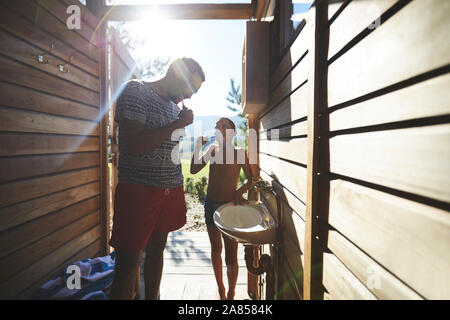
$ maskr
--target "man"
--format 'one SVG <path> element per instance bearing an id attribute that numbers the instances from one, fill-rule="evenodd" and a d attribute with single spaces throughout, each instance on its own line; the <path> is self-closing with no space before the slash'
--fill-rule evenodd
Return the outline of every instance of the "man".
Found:
<path id="1" fill-rule="evenodd" d="M 145 299 L 157 300 L 163 267 L 163 253 L 169 232 L 181 228 L 186 222 L 186 211 L 183 187 L 183 178 L 180 164 L 171 158 L 172 150 L 180 142 L 170 140 L 174 130 L 182 129 L 193 122 L 193 111 L 183 107 L 181 111 L 177 105 L 184 99 L 189 98 L 198 91 L 205 77 L 200 65 L 194 60 L 189 58 L 182 58 L 171 63 L 164 78 L 154 82 L 135 80 L 129 81 L 118 99 L 115 119 L 119 124 L 119 180 L 115 195 L 113 229 L 110 244 L 117 252 L 115 272 L 110 299 L 131 299 L 134 292 L 134 287 L 138 270 L 144 248 L 146 252 L 144 268 Z"/>

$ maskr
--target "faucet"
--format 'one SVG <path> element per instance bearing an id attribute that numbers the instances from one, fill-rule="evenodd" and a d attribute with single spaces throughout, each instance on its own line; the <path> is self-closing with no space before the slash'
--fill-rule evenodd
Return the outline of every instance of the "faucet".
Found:
<path id="1" fill-rule="evenodd" d="M 260 192 L 262 191 L 266 191 L 273 192 L 274 190 L 272 186 L 266 181 L 260 178 L 258 179 L 253 178 L 252 181 L 252 185 L 249 191 L 249 193 L 253 191 L 254 192 L 257 194 L 257 201 L 260 201 Z"/>

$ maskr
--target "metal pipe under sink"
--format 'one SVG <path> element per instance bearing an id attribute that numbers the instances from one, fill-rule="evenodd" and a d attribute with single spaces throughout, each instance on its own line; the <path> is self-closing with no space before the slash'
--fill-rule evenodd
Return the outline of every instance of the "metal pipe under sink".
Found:
<path id="1" fill-rule="evenodd" d="M 258 262 L 257 267 L 254 266 L 254 250 L 257 246 L 248 244 L 244 246 L 244 250 L 246 266 L 249 272 L 257 276 L 267 273 L 266 282 L 266 299 L 270 300 L 274 299 L 274 295 L 276 286 L 276 279 L 274 269 L 273 261 L 271 256 L 267 254 L 262 254 Z M 268 182 L 261 179 L 256 181 L 250 190 L 255 190 L 258 196 L 258 202 L 261 198 L 261 192 L 265 191 L 270 192 L 275 195 L 277 208 L 277 223 L 279 228 L 281 221 L 281 201 L 272 186 L 270 186 Z M 274 245 L 278 246 L 279 242 L 279 231 L 277 230 L 276 242 Z"/>

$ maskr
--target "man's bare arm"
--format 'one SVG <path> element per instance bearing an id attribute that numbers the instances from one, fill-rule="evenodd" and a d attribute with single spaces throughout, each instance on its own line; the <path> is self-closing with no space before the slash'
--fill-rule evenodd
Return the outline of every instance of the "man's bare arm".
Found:
<path id="1" fill-rule="evenodd" d="M 195 174 L 197 173 L 204 168 L 209 161 L 211 157 L 213 150 L 214 146 L 211 145 L 206 152 L 206 153 L 200 156 L 201 151 L 203 144 L 203 137 L 199 137 L 196 142 L 193 155 L 191 161 L 190 172 L 191 174 Z"/>

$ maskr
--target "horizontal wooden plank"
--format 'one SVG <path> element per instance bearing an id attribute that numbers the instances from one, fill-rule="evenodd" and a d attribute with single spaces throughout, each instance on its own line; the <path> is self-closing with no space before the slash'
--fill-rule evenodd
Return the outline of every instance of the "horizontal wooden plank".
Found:
<path id="1" fill-rule="evenodd" d="M 184 3 L 180 4 L 139 5 L 123 5 L 111 6 L 107 16 L 107 19 L 111 21 L 124 21 L 141 20 L 146 18 L 146 15 L 142 12 L 151 12 L 155 10 L 167 19 L 206 19 L 210 20 L 225 19 L 241 19 L 248 20 L 253 17 L 253 6 L 249 3 L 224 3 L 226 4 L 211 3 L 207 4 L 203 3 Z"/>
<path id="2" fill-rule="evenodd" d="M 333 1 L 329 1 L 328 6 L 328 20 L 330 20 L 336 17 L 334 17 L 341 8 L 341 7 L 346 5 L 348 4 L 346 3 L 350 1 L 342 1 L 343 2 L 337 1 L 338 2 Z"/>
<path id="3" fill-rule="evenodd" d="M 303 271 L 304 259 L 303 252 L 299 248 L 299 239 L 292 239 L 289 234 L 283 234 L 281 238 L 282 240 L 280 251 L 280 253 L 284 255 L 285 262 L 288 266 L 291 272 L 297 279 L 301 279 L 300 283 L 302 287 L 303 281 Z"/>
<path id="4" fill-rule="evenodd" d="M 82 201 L 58 211 L 52 213 L 31 221 L 9 230 L 0 233 L 0 257 L 3 257 L 23 247 L 32 243 L 81 218 L 94 211 L 98 210 L 100 205 L 99 196 Z"/>
<path id="5" fill-rule="evenodd" d="M 182 246 L 178 246 L 174 247 L 166 246 L 165 253 L 168 256 L 165 258 L 168 258 L 180 261 L 184 259 L 190 259 L 188 258 L 199 259 L 211 258 L 211 246 L 206 245 L 202 247 L 192 247 L 186 248 Z M 244 247 L 239 245 L 238 250 L 238 256 L 239 258 L 243 257 L 244 251 Z"/>
<path id="6" fill-rule="evenodd" d="M 71 65 L 72 64 L 95 76 L 99 77 L 99 72 L 98 63 L 82 54 L 78 52 L 73 48 L 69 46 L 40 29 L 35 27 L 33 23 L 18 15 L 9 9 L 2 6 L 0 13 L 0 28 L 39 47 L 41 51 L 48 52 L 53 44 L 52 54 L 65 61 L 70 63 L 70 57 L 73 57 Z"/>
<path id="7" fill-rule="evenodd" d="M 49 34 L 54 38 L 62 41 L 95 62 L 99 62 L 99 50 L 94 45 L 77 33 L 68 29 L 65 21 L 63 22 L 56 18 L 51 12 L 47 11 L 44 6 L 40 5 L 41 1 L 29 0 L 18 0 L 14 1 L 8 1 L 4 3 L 4 6 L 12 10 L 16 13 L 21 15 L 34 24 L 35 28 L 39 28 Z M 69 15 L 65 14 L 67 18 Z"/>
<path id="8" fill-rule="evenodd" d="M 77 101 L 89 105 L 98 107 L 100 102 L 99 97 L 99 93 L 83 88 L 71 83 L 55 77 L 46 73 L 26 66 L 6 58 L 0 57 L 0 80 L 39 90 L 43 92 Z"/>
<path id="9" fill-rule="evenodd" d="M 273 91 L 270 96 L 269 109 L 276 105 L 280 103 L 280 101 L 288 96 L 297 88 L 303 83 L 308 80 L 309 76 L 309 64 L 310 58 L 307 54 L 291 71 L 277 87 Z"/>
<path id="10" fill-rule="evenodd" d="M 67 11 L 68 5 L 64 5 L 58 0 L 48 0 L 44 1 L 34 0 L 40 6 L 44 8 L 48 11 L 52 13 L 60 22 L 66 24 L 68 16 Z M 82 25 L 80 29 L 74 29 L 71 31 L 78 34 L 88 41 L 96 46 L 98 46 L 96 33 L 92 27 L 88 24 L 82 21 Z"/>
<path id="11" fill-rule="evenodd" d="M 371 0 L 367 1 L 355 0 L 350 2 L 333 22 L 329 29 L 329 43 L 328 58 L 332 57 L 364 29 L 369 27 L 373 29 L 378 25 L 376 24 L 371 24 L 377 19 L 397 2 L 399 0 Z M 382 23 L 381 19 L 378 23 Z"/>
<path id="12" fill-rule="evenodd" d="M 35 263 L 9 279 L 7 281 L 0 284 L 0 298 L 5 299 L 11 299 L 34 283 L 38 281 L 54 270 L 55 270 L 55 266 L 61 266 L 62 263 L 66 262 L 78 252 L 90 244 L 99 239 L 101 233 L 100 226 L 97 226 L 85 233 L 60 247 L 47 256 Z"/>
<path id="13" fill-rule="evenodd" d="M 448 146 L 450 139 L 450 124 L 431 126 L 393 130 L 337 136 L 330 139 L 330 171 L 339 174 L 426 197 L 450 203 L 450 150 Z"/>
<path id="14" fill-rule="evenodd" d="M 306 165 L 307 161 L 308 153 L 308 142 L 307 138 L 292 138 L 294 139 L 278 140 L 260 140 L 260 152 L 274 156 L 304 164 Z"/>
<path id="15" fill-rule="evenodd" d="M 384 95 L 332 112 L 329 116 L 329 127 L 330 131 L 342 130 L 351 128 L 368 126 L 394 122 L 446 115 L 450 114 L 450 91 L 446 89 L 450 88 L 450 74 L 446 74 L 388 94 Z"/>
<path id="16" fill-rule="evenodd" d="M 302 201 L 306 204 L 306 192 L 307 172 L 306 168 L 263 154 L 260 154 L 260 168 L 286 188 Z"/>
<path id="17" fill-rule="evenodd" d="M 310 23 L 305 25 L 289 49 L 281 59 L 279 64 L 270 78 L 270 89 L 274 90 L 275 88 L 280 82 L 290 71 L 295 64 L 307 53 L 312 41 L 311 35 L 313 27 L 311 23 Z"/>
<path id="18" fill-rule="evenodd" d="M 308 97 L 309 83 L 305 83 L 305 84 L 293 93 L 277 106 L 265 114 L 261 119 L 261 129 L 265 130 L 277 127 L 297 120 L 306 117 L 307 115 Z"/>
<path id="19" fill-rule="evenodd" d="M 15 252 L 7 257 L 0 260 L 0 282 L 4 282 L 30 265 L 50 254 L 64 244 L 81 235 L 96 226 L 100 224 L 100 214 L 98 210 L 62 228 L 32 244 Z"/>
<path id="20" fill-rule="evenodd" d="M 214 271 L 212 266 L 202 267 L 204 266 L 198 266 L 186 267 L 182 268 L 170 266 L 164 266 L 164 274 L 170 275 L 177 274 L 186 276 L 193 275 L 214 275 Z M 243 283 L 247 277 L 247 270 L 245 266 L 240 266 L 238 272 L 238 281 Z M 223 273 L 226 273 L 226 267 L 227 266 L 223 265 Z"/>
<path id="21" fill-rule="evenodd" d="M 293 274 L 284 259 L 279 267 L 278 274 L 278 286 L 275 297 L 278 300 L 302 300 L 302 282 L 303 278 L 301 273 Z"/>
<path id="22" fill-rule="evenodd" d="M 98 17 L 91 12 L 87 7 L 82 5 L 80 6 L 80 2 L 77 0 L 59 0 L 63 6 L 68 7 L 72 5 L 76 5 L 80 7 L 81 15 L 81 18 L 83 22 L 93 29 L 95 29 L 98 27 L 102 17 Z"/>
<path id="23" fill-rule="evenodd" d="M 89 120 L 93 121 L 98 119 L 100 114 L 98 108 L 75 102 L 62 98 L 57 97 L 17 85 L 4 82 L 0 82 L 0 105 L 19 108 L 34 111 L 80 119 Z"/>
<path id="24" fill-rule="evenodd" d="M 270 129 L 266 131 L 261 131 L 260 134 L 260 138 L 261 140 L 268 139 L 268 137 L 278 136 L 280 138 L 288 138 L 302 136 L 306 136 L 307 134 L 307 128 L 308 124 L 305 118 L 305 121 L 303 121 L 274 129 Z"/>
<path id="25" fill-rule="evenodd" d="M 4 232 L 6 230 L 46 215 L 50 213 L 67 207 L 82 201 L 100 195 L 100 186 L 98 182 L 94 182 L 92 183 L 66 190 L 40 198 L 34 199 L 15 205 L 0 209 L 0 231 Z"/>
<path id="26" fill-rule="evenodd" d="M 355 46 L 329 66 L 328 75 L 328 102 L 329 106 L 337 105 L 424 73 L 450 64 L 450 43 L 447 39 L 450 28 L 450 2 L 437 2 L 433 0 L 423 0 L 421 1 L 413 1 L 380 26 Z M 411 20 L 417 22 L 412 24 Z"/>
<path id="27" fill-rule="evenodd" d="M 337 257 L 329 253 L 323 253 L 323 284 L 333 299 L 340 300 L 376 300 L 376 297 L 368 290 L 366 286 L 359 281 L 345 266 Z"/>
<path id="28" fill-rule="evenodd" d="M 18 61 L 32 67 L 53 75 L 57 77 L 71 82 L 81 86 L 95 91 L 99 91 L 99 80 L 92 75 L 77 68 L 69 66 L 69 72 L 64 73 L 59 70 L 59 64 L 63 65 L 67 63 L 51 54 L 46 55 L 45 58 L 49 63 L 38 63 L 37 53 L 42 51 L 40 49 L 0 29 L 0 41 L 3 44 L 0 48 L 0 53 L 10 58 Z"/>
<path id="29" fill-rule="evenodd" d="M 14 182 L 0 185 L 0 205 L 1 207 L 14 204 L 15 203 L 39 197 L 76 186 L 99 180 L 100 174 L 99 167 L 93 168 L 85 169 L 44 177 L 29 179 L 22 181 Z"/>
<path id="30" fill-rule="evenodd" d="M 39 288 L 45 283 L 50 280 L 55 278 L 61 274 L 61 270 L 67 266 L 77 261 L 81 261 L 87 258 L 93 258 L 97 256 L 101 249 L 101 240 L 96 240 L 90 244 L 79 251 L 74 255 L 62 263 L 58 266 L 52 266 L 51 272 L 46 275 L 42 277 L 37 281 L 33 283 L 28 283 L 28 287 L 18 295 L 13 298 L 16 299 L 21 299 L 19 300 L 28 299 L 38 299 L 37 293 Z"/>
<path id="31" fill-rule="evenodd" d="M 7 132 L 41 133 L 60 134 L 91 136 L 99 136 L 100 132 L 99 125 L 97 122 L 84 120 L 73 119 L 57 116 L 8 108 L 4 108 L 0 106 L 0 127 L 2 131 Z"/>
<path id="32" fill-rule="evenodd" d="M 369 256 L 425 298 L 430 299 L 444 299 L 450 296 L 450 278 L 447 273 L 450 268 L 450 252 L 447 247 L 450 242 L 450 217 L 448 212 L 344 181 L 340 180 L 335 180 L 330 182 L 329 220 L 330 224 Z"/>
<path id="33" fill-rule="evenodd" d="M 27 134 L 0 134 L 0 144 L 3 148 L 0 148 L 0 156 L 13 156 L 38 154 L 61 153 L 71 153 L 93 151 L 99 151 L 99 137 L 93 137 L 55 136 L 49 135 Z"/>
<path id="34" fill-rule="evenodd" d="M 305 204 L 301 201 L 287 189 L 284 187 L 276 180 L 263 171 L 260 171 L 260 177 L 264 180 L 269 182 L 269 184 L 273 186 L 276 191 L 277 195 L 280 196 L 283 203 L 283 210 L 290 213 L 292 215 L 296 215 L 300 217 L 299 219 L 304 221 L 305 217 L 306 208 Z"/>
<path id="35" fill-rule="evenodd" d="M 212 264 L 211 259 L 203 258 L 205 259 L 185 259 L 181 260 L 171 259 L 164 259 L 164 266 L 176 267 L 180 268 L 187 267 L 199 266 L 210 267 L 212 268 Z M 238 258 L 238 264 L 241 266 L 245 266 L 245 260 L 243 255 L 242 258 Z M 222 258 L 224 258 L 224 254 L 223 253 Z"/>
<path id="36" fill-rule="evenodd" d="M 367 288 L 379 299 L 392 300 L 401 300 L 410 299 L 418 300 L 422 299 L 419 295 L 384 268 L 368 256 L 344 237 L 338 231 L 328 231 L 328 247 L 333 253 L 361 282 L 366 284 Z"/>
<path id="37" fill-rule="evenodd" d="M 303 219 L 287 205 L 285 204 L 283 208 L 282 225 L 281 227 L 283 231 L 282 237 L 287 236 L 297 247 L 302 253 L 306 251 L 305 244 L 305 223 Z"/>
<path id="38" fill-rule="evenodd" d="M 95 152 L 91 152 L 87 153 L 79 153 L 71 154 L 35 156 L 21 157 L 0 158 L 0 182 L 5 182 L 22 179 L 35 177 L 37 176 L 57 173 L 72 170 L 95 166 L 99 165 L 100 159 L 99 153 Z"/>

